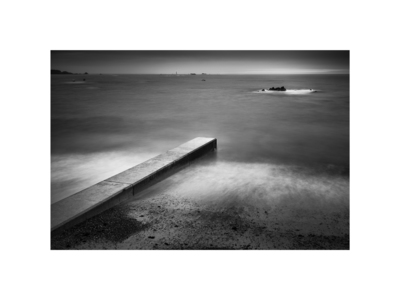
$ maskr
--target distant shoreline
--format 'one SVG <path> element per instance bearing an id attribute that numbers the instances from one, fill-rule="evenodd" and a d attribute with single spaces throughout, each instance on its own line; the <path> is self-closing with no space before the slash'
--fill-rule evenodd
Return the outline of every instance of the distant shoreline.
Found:
<path id="1" fill-rule="evenodd" d="M 65 71 L 58 70 L 52 69 L 51 70 L 51 75 L 90 75 L 87 72 L 83 73 L 73 73 Z"/>

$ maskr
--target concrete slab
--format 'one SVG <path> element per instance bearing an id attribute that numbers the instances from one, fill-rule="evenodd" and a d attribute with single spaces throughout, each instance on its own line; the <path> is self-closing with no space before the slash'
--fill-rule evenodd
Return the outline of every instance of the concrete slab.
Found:
<path id="1" fill-rule="evenodd" d="M 217 146 L 217 142 L 215 138 L 209 138 L 199 137 L 192 140 L 140 164 L 73 195 L 51 205 L 51 229 L 52 233 L 58 232 L 83 221 L 121 202 L 132 200 L 134 195 L 152 185 L 166 178 L 195 159 L 211 151 L 215 150 Z"/>
<path id="2" fill-rule="evenodd" d="M 94 208 L 112 197 L 114 197 L 130 185 L 127 184 L 103 181 L 86 189 L 62 200 L 51 205 L 51 225 L 53 230 L 65 224 L 82 215 L 89 210 Z"/>
<path id="3" fill-rule="evenodd" d="M 108 181 L 119 182 L 123 183 L 134 184 L 142 180 L 151 175 L 155 172 L 167 167 L 171 164 L 184 158 L 188 156 L 194 152 L 200 151 L 204 148 L 208 149 L 207 146 L 209 147 L 214 145 L 214 150 L 216 147 L 216 139 L 199 137 L 188 142 L 183 144 L 176 148 L 170 150 L 163 154 L 157 156 L 143 163 L 107 179 Z"/>

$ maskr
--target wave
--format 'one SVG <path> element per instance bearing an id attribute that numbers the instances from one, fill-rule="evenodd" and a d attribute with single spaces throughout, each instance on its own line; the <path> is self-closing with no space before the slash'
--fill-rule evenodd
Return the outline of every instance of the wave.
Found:
<path id="1" fill-rule="evenodd" d="M 291 215 L 296 218 L 309 212 L 321 214 L 345 214 L 348 218 L 349 206 L 349 183 L 348 178 L 328 173 L 325 169 L 320 171 L 293 165 L 284 165 L 265 163 L 245 163 L 225 161 L 208 162 L 205 159 L 177 173 L 149 189 L 137 198 L 142 200 L 157 194 L 170 194 L 182 199 L 186 199 L 210 207 L 219 207 L 223 210 L 235 207 L 241 207 L 250 209 L 257 208 L 265 210 L 282 210 L 284 219 Z"/>
<path id="2" fill-rule="evenodd" d="M 308 89 L 288 89 L 285 91 L 272 91 L 265 89 L 267 90 L 262 91 L 262 90 L 255 91 L 252 93 L 259 93 L 276 94 L 306 94 L 318 92 L 320 90 Z"/>

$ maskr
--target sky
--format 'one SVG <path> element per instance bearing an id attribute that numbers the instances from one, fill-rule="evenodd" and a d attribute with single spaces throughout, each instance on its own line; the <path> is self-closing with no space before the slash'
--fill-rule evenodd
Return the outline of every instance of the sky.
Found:
<path id="1" fill-rule="evenodd" d="M 349 74 L 349 51 L 51 51 L 51 68 L 74 73 L 105 74 L 175 74 L 201 73 L 214 74 L 344 74 Z"/>

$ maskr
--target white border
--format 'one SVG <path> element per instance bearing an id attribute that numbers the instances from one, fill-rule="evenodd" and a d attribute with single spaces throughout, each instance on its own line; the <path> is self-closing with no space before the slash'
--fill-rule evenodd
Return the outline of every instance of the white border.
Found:
<path id="1" fill-rule="evenodd" d="M 399 24 L 394 1 L 384 1 L 376 5 L 346 1 L 285 1 L 275 2 L 253 1 L 151 1 L 147 3 L 130 1 L 71 1 L 20 1 L 3 3 L 3 67 L 1 76 L 5 92 L 2 96 L 3 161 L 6 167 L 3 171 L 2 267 L 4 299 L 120 299 L 124 298 L 153 299 L 324 299 L 358 299 L 369 298 L 394 299 L 400 295 L 397 288 L 399 261 L 398 257 L 399 169 L 399 102 L 397 93 L 399 62 L 397 40 Z M 165 252 L 161 251 L 81 252 L 50 251 L 49 231 L 50 189 L 50 75 L 50 49 L 55 50 L 81 49 L 122 50 L 156 49 L 221 50 L 351 50 L 351 251 L 187 251 Z"/>

